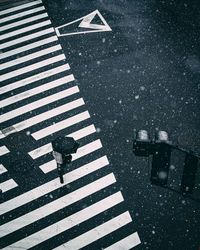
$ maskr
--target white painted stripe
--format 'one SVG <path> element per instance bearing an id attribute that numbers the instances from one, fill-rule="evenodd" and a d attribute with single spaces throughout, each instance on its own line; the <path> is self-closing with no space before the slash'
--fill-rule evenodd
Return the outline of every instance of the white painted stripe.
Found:
<path id="1" fill-rule="evenodd" d="M 16 49 L 11 50 L 7 52 L 1 53 L 0 55 L 0 59 L 3 59 L 7 57 L 15 55 L 19 53 L 24 52 L 28 50 L 30 50 L 41 46 L 58 40 L 57 36 L 53 36 L 39 41 L 37 42 L 31 43 L 27 45 L 20 47 Z"/>
<path id="2" fill-rule="evenodd" d="M 41 219 L 74 203 L 88 196 L 93 194 L 98 191 L 116 182 L 116 180 L 113 174 L 113 173 L 110 174 L 105 176 L 89 184 L 78 189 L 47 204 L 21 216 L 11 221 L 0 226 L 0 237 L 3 237 L 30 224 L 35 222 Z"/>
<path id="3" fill-rule="evenodd" d="M 4 174 L 3 173 L 7 172 L 7 170 L 1 163 L 0 166 L 0 174 Z"/>
<path id="4" fill-rule="evenodd" d="M 81 98 L 74 101 L 70 102 L 58 107 L 48 111 L 35 116 L 28 119 L 24 121 L 18 123 L 11 126 L 8 133 L 4 133 L 5 130 L 6 132 L 8 128 L 5 128 L 7 129 L 0 131 L 3 132 L 7 137 L 7 135 L 12 133 L 13 131 L 11 130 L 17 131 L 21 131 L 27 128 L 35 125 L 41 122 L 56 116 L 71 110 L 81 106 L 84 105 L 84 102 L 82 98 Z M 71 119 L 70 117 L 69 119 Z"/>
<path id="5" fill-rule="evenodd" d="M 4 203 L 0 204 L 0 215 L 4 214 L 30 202 L 47 194 L 59 188 L 69 184 L 74 181 L 79 179 L 108 165 L 109 164 L 108 160 L 106 156 L 97 159 L 72 171 L 65 174 L 64 176 L 65 182 L 64 184 L 60 184 L 59 179 L 57 178 L 44 184 L 33 189 L 14 198 L 4 202 Z"/>
<path id="6" fill-rule="evenodd" d="M 38 140 L 45 137 L 49 135 L 57 132 L 68 127 L 69 127 L 82 121 L 90 118 L 88 111 L 86 111 L 81 113 L 80 113 L 77 115 L 71 117 L 67 119 L 61 121 L 53 125 L 49 126 L 34 133 L 31 135 L 35 138 L 34 139 Z"/>
<path id="7" fill-rule="evenodd" d="M 0 15 L 2 15 L 14 12 L 18 10 L 21 10 L 35 5 L 43 3 L 42 2 L 41 0 L 37 0 L 26 4 L 20 5 L 16 7 L 14 7 L 1 11 L 0 10 Z"/>
<path id="8" fill-rule="evenodd" d="M 44 6 L 40 6 L 42 7 L 38 7 L 27 11 L 21 12 L 17 14 L 13 15 L 3 18 L 1 18 L 1 24 L 5 22 L 11 21 L 11 20 L 19 18 L 26 16 L 30 14 L 33 14 L 37 12 L 45 10 Z"/>
<path id="9" fill-rule="evenodd" d="M 72 154 L 72 161 L 76 160 L 80 158 L 97 150 L 103 147 L 102 146 L 100 139 L 99 139 L 97 140 L 96 140 L 81 147 L 79 147 L 76 153 L 77 154 Z"/>
<path id="10" fill-rule="evenodd" d="M 63 54 L 56 56 L 50 58 L 36 63 L 19 69 L 2 75 L 0 77 L 0 81 L 4 81 L 10 78 L 12 78 L 19 75 L 24 74 L 28 72 L 33 71 L 36 69 L 41 68 L 48 65 L 65 59 L 65 55 Z"/>
<path id="11" fill-rule="evenodd" d="M 0 149 L 0 156 L 4 155 L 10 152 L 6 146 L 1 146 Z"/>
<path id="12" fill-rule="evenodd" d="M 120 203 L 124 200 L 120 191 L 116 193 L 82 210 L 75 213 L 70 216 L 63 219 L 27 237 L 23 239 L 18 241 L 7 247 L 5 249 L 22 248 L 23 248 L 27 249 L 39 244 L 73 227 L 99 214 Z"/>
<path id="13" fill-rule="evenodd" d="M 8 47 L 13 46 L 20 43 L 36 38 L 37 38 L 44 35 L 55 32 L 53 28 L 49 28 L 38 32 L 36 32 L 34 33 L 26 36 L 20 37 L 22 38 L 15 39 L 11 41 L 0 44 L 0 49 L 3 49 Z"/>
<path id="14" fill-rule="evenodd" d="M 14 31 L 10 32 L 0 36 L 0 40 L 7 39 L 5 38 L 10 38 L 17 35 L 30 31 L 35 30 L 35 29 L 43 27 L 51 24 L 51 21 L 50 20 L 46 20 L 48 21 L 41 22 L 37 24 L 31 25 L 27 27 L 20 29 L 18 29 Z"/>
<path id="15" fill-rule="evenodd" d="M 42 56 L 45 55 L 52 53 L 58 50 L 61 50 L 62 49 L 60 45 L 56 45 L 54 46 L 53 46 L 49 48 L 42 50 L 39 51 L 17 59 L 1 64 L 0 65 L 0 70 L 1 70 L 14 66 L 18 64 L 23 63 L 28 61 Z"/>
<path id="16" fill-rule="evenodd" d="M 79 92 L 79 90 L 77 86 L 70 88 L 59 92 L 55 94 L 42 98 L 34 102 L 28 104 L 16 109 L 9 111 L 11 112 L 4 113 L 4 114 L 0 116 L 0 123 L 1 123 L 14 118 L 18 116 L 26 113 L 36 109 L 43 106 L 51 103 L 61 99 Z M 27 98 L 27 95 L 23 96 L 20 94 L 21 100 Z M 10 103 L 10 104 L 14 103 L 20 100 L 14 100 L 15 101 Z M 51 88 L 55 87 L 56 86 L 52 85 Z M 10 98 L 8 98 L 9 100 L 10 102 Z M 32 95 L 34 95 L 33 93 Z M 0 103 L 1 105 L 1 101 Z M 66 81 L 65 82 L 66 84 Z M 42 93 L 42 90 L 41 91 Z"/>
<path id="17" fill-rule="evenodd" d="M 141 242 L 137 232 L 134 233 L 121 240 L 106 248 L 103 249 L 105 250 L 127 250 L 131 249 L 136 246 L 140 244 Z"/>
<path id="18" fill-rule="evenodd" d="M 91 134 L 96 132 L 94 125 L 89 125 L 91 126 L 88 126 L 72 133 L 65 136 L 73 137 L 76 140 L 78 140 Z M 35 159 L 44 155 L 48 153 L 52 152 L 52 145 L 53 144 L 49 143 L 29 152 L 29 155 L 34 159 Z"/>
<path id="19" fill-rule="evenodd" d="M 32 76 L 24 79 L 22 80 L 16 81 L 10 84 L 4 86 L 0 88 L 0 94 L 2 94 L 24 86 L 27 85 L 28 85 L 36 81 L 43 80 L 41 79 L 47 78 L 53 75 L 55 75 L 70 69 L 69 64 L 65 64 L 65 65 L 60 66 L 43 72 Z"/>
<path id="20" fill-rule="evenodd" d="M 107 235 L 120 228 L 124 226 L 132 221 L 131 217 L 128 211 L 127 211 L 112 219 L 96 227 L 77 237 L 67 242 L 62 245 L 55 248 L 53 249 L 56 250 L 77 250 L 82 248 L 98 240 Z M 125 248 L 120 248 L 121 250 L 125 250 Z M 117 248 L 116 248 L 112 250 L 117 250 Z"/>
<path id="21" fill-rule="evenodd" d="M 37 20 L 40 19 L 47 17 L 48 17 L 47 13 L 43 13 L 39 15 L 38 15 L 28 18 L 22 20 L 0 27 L 0 32 L 5 31 L 5 30 L 13 28 L 24 24 L 28 24 L 29 23 Z M 11 32 L 7 34 L 13 33 L 14 32 Z M 18 34 L 24 33 L 22 32 Z M 21 30 L 20 28 L 19 30 Z"/>
<path id="22" fill-rule="evenodd" d="M 78 149 L 76 154 L 72 154 L 72 161 L 73 161 L 84 156 L 93 152 L 103 147 L 100 140 L 96 140 L 83 146 L 79 148 Z M 47 173 L 57 168 L 57 165 L 55 160 L 53 160 L 39 166 L 41 170 L 45 173 Z"/>
<path id="23" fill-rule="evenodd" d="M 5 192 L 10 190 L 18 186 L 16 182 L 12 179 L 10 179 L 4 182 L 0 183 L 0 189 L 3 191 L 1 192 Z"/>

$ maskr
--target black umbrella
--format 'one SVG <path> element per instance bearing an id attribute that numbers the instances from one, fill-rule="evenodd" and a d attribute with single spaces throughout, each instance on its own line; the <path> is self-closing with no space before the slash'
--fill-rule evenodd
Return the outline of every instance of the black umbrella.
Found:
<path id="1" fill-rule="evenodd" d="M 61 136 L 57 137 L 53 142 L 52 140 L 52 144 L 53 150 L 63 155 L 67 155 L 69 154 L 76 153 L 79 146 L 79 144 L 75 141 L 73 137 L 66 137 Z"/>

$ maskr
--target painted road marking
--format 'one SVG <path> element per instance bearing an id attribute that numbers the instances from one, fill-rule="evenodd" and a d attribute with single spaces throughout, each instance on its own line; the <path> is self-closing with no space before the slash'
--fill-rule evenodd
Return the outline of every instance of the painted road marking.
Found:
<path id="1" fill-rule="evenodd" d="M 77 250 L 82 248 L 96 241 L 109 234 L 126 225 L 132 221 L 131 217 L 128 211 L 125 212 L 106 222 L 96 227 L 77 237 L 63 244 L 58 247 L 54 248 L 54 250 Z M 125 250 L 125 248 L 116 248 L 112 250 Z"/>
<path id="2" fill-rule="evenodd" d="M 73 21 L 55 28 L 55 30 L 57 34 L 58 38 L 60 36 L 67 36 L 71 35 L 84 34 L 93 32 L 97 32 L 112 31 L 112 30 L 105 20 L 101 14 L 98 10 L 96 10 L 91 13 L 87 15 L 77 19 Z M 67 33 L 61 31 L 66 27 L 69 26 L 75 23 L 79 24 L 78 25 L 77 28 L 87 28 L 91 30 L 89 30 L 83 31 L 79 31 Z M 103 25 L 95 24 L 91 23 L 94 18 L 97 14 L 103 23 Z M 80 22 L 81 20 L 81 24 Z M 94 29 L 92 30 L 90 29 Z"/>
<path id="3" fill-rule="evenodd" d="M 23 17 L 28 15 L 33 14 L 37 12 L 39 12 L 45 10 L 44 6 L 40 6 L 42 7 L 38 7 L 27 11 L 21 12 L 17 14 L 12 15 L 4 18 L 1 18 L 1 24 L 5 22 L 11 21 L 15 19 Z"/>
<path id="4" fill-rule="evenodd" d="M 3 173 L 7 172 L 7 170 L 1 163 L 0 166 L 0 174 L 4 174 Z"/>
<path id="5" fill-rule="evenodd" d="M 26 214 L 19 217 L 0 226 L 0 237 L 3 237 L 30 224 L 35 222 L 68 206 L 88 196 L 93 194 L 98 191 L 116 182 L 116 180 L 113 174 L 114 173 L 111 173 L 87 185 L 80 188 L 49 203 L 30 212 L 26 213 Z"/>
<path id="6" fill-rule="evenodd" d="M 0 70 L 6 69 L 7 68 L 12 67 L 21 63 L 27 62 L 28 61 L 42 56 L 45 55 L 49 54 L 62 49 L 60 45 L 57 45 L 50 47 L 46 49 L 42 50 L 39 51 L 17 59 L 1 64 L 0 65 Z"/>
<path id="7" fill-rule="evenodd" d="M 0 204 L 0 215 L 4 214 L 17 208 L 37 199 L 57 189 L 67 185 L 81 178 L 102 168 L 108 165 L 109 164 L 108 160 L 106 156 L 97 159 L 74 170 L 65 174 L 64 175 L 65 183 L 61 185 L 57 178 L 50 181 L 33 189 L 14 198 L 4 202 L 4 203 Z"/>
<path id="8" fill-rule="evenodd" d="M 80 113 L 71 117 L 54 124 L 49 126 L 34 133 L 32 135 L 35 140 L 38 140 L 43 138 L 49 135 L 57 132 L 71 126 L 76 124 L 80 122 L 90 118 L 88 111 L 86 111 L 81 113 Z"/>
<path id="9" fill-rule="evenodd" d="M 60 54 L 62 55 L 55 56 L 45 60 L 39 62 L 22 68 L 13 71 L 2 75 L 0 77 L 0 81 L 4 81 L 6 80 L 14 77 L 20 75 L 27 73 L 31 71 L 33 71 L 39 68 L 41 68 L 48 65 L 52 64 L 56 62 L 61 61 L 66 59 L 64 54 Z"/>
<path id="10" fill-rule="evenodd" d="M 35 21 L 39 19 L 45 18 L 48 17 L 47 13 L 43 13 L 32 17 L 21 20 L 7 25 L 5 25 L 1 27 L 0 28 L 0 32 L 4 31 L 8 29 L 9 29 L 25 24 Z M 19 34 L 23 33 L 24 32 L 20 32 Z M 13 33 L 11 32 L 7 34 Z M 13 35 L 9 36 L 10 37 Z M 29 27 L 31 27 L 30 25 Z"/>
<path id="11" fill-rule="evenodd" d="M 1 123 L 14 118 L 18 116 L 34 110 L 41 107 L 56 101 L 74 94 L 79 92 L 79 90 L 77 86 L 75 86 L 73 87 L 59 92 L 40 99 L 36 101 L 20 107 L 16 109 L 10 111 L 0 116 L 0 123 Z M 20 94 L 20 98 L 17 98 L 12 102 L 9 103 L 12 104 L 18 101 L 22 98 L 21 100 L 26 98 L 31 97 L 26 95 L 22 96 L 22 94 Z M 61 82 L 60 80 L 59 85 L 63 84 L 62 80 Z M 49 89 L 56 87 L 53 85 L 49 86 L 52 87 Z M 32 97 L 34 94 L 34 93 L 30 93 Z M 7 98 L 9 102 L 12 97 L 11 98 Z M 65 79 L 64 84 L 66 84 L 67 83 Z M 0 105 L 1 107 L 1 103 L 0 101 Z M 29 95 L 29 91 L 26 91 L 28 92 Z M 10 104 L 5 103 L 8 105 Z"/>
<path id="12" fill-rule="evenodd" d="M 35 30 L 35 29 L 43 27 L 51 24 L 50 20 L 46 20 L 48 21 L 40 22 L 40 23 L 29 26 L 28 27 L 13 31 L 0 36 L 0 40 L 7 39 L 5 38 L 10 38 L 17 35 L 30 31 Z"/>
<path id="13" fill-rule="evenodd" d="M 2 133 L 7 136 L 7 135 L 12 133 L 14 131 L 21 131 L 32 126 L 49 119 L 76 108 L 81 106 L 85 104 L 82 98 L 80 98 L 76 100 L 65 104 L 57 107 L 53 109 L 40 114 L 23 121 L 15 124 L 8 128 L 1 130 Z M 71 119 L 76 123 L 76 117 L 74 116 L 68 119 L 67 120 Z M 77 119 L 78 117 L 77 121 L 79 118 L 78 116 Z M 73 117 L 75 119 L 72 119 Z M 8 132 L 5 131 L 9 130 L 8 131 Z M 71 123 L 71 120 L 70 121 Z"/>
<path id="14" fill-rule="evenodd" d="M 118 192 L 105 198 L 82 210 L 75 213 L 70 216 L 63 219 L 43 229 L 36 232 L 23 239 L 16 242 L 5 248 L 6 249 L 20 248 L 24 248 L 27 249 L 35 246 L 67 230 L 81 223 L 86 221 L 116 205 L 124 201 L 121 192 Z"/>
<path id="15" fill-rule="evenodd" d="M 13 91 L 13 90 L 30 84 L 36 81 L 40 81 L 41 80 L 57 74 L 65 71 L 70 69 L 69 64 L 65 64 L 65 65 L 60 66 L 43 72 L 38 74 L 34 74 L 33 76 L 23 79 L 24 80 L 15 81 L 12 83 L 4 86 L 0 88 L 0 94 L 7 93 L 5 92 Z"/>
<path id="16" fill-rule="evenodd" d="M 134 233 L 117 242 L 110 246 L 106 248 L 103 249 L 105 250 L 127 250 L 131 249 L 141 243 L 139 236 L 137 232 Z"/>
<path id="17" fill-rule="evenodd" d="M 54 33 L 54 29 L 53 28 L 50 28 L 37 32 L 34 33 L 26 36 L 24 36 L 20 38 L 15 39 L 5 43 L 0 44 L 0 48 L 1 50 L 11 46 L 13 46 L 23 42 L 28 41 L 32 39 L 37 38 L 41 36 L 46 35 L 52 33 Z"/>
<path id="18" fill-rule="evenodd" d="M 16 49 L 10 50 L 7 52 L 1 53 L 0 55 L 0 59 L 3 59 L 7 57 L 11 56 L 27 51 L 41 46 L 46 44 L 51 43 L 58 40 L 57 36 L 53 36 L 48 38 L 32 43 L 31 43 L 27 45 L 20 47 Z"/>
<path id="19" fill-rule="evenodd" d="M 1 183 L 0 184 L 0 191 L 1 189 L 3 193 L 8 191 L 12 189 L 17 187 L 18 186 L 16 182 L 12 179 L 10 179 Z"/>
<path id="20" fill-rule="evenodd" d="M 83 146 L 79 148 L 78 149 L 76 154 L 72 154 L 72 161 L 73 161 L 91 153 L 103 147 L 100 140 L 99 139 L 95 141 L 94 141 Z M 53 160 L 48 162 L 47 162 L 39 166 L 40 169 L 45 173 L 47 173 L 57 168 L 57 165 L 55 160 Z"/>
<path id="21" fill-rule="evenodd" d="M 0 149 L 0 156 L 4 155 L 10 152 L 6 146 L 1 146 Z"/>
<path id="22" fill-rule="evenodd" d="M 94 125 L 90 125 L 86 127 L 85 127 L 70 134 L 66 135 L 66 137 L 72 137 L 75 139 L 73 140 L 78 140 L 91 134 L 96 132 L 95 126 Z M 34 159 L 36 159 L 48 153 L 52 152 L 52 146 L 51 142 L 29 152 L 29 155 Z"/>
<path id="23" fill-rule="evenodd" d="M 33 6 L 39 4 L 43 3 L 42 2 L 41 0 L 36 0 L 36 1 L 21 5 L 18 5 L 20 6 L 10 8 L 3 11 L 0 11 L 0 15 L 4 15 L 10 13 L 20 10 Z"/>

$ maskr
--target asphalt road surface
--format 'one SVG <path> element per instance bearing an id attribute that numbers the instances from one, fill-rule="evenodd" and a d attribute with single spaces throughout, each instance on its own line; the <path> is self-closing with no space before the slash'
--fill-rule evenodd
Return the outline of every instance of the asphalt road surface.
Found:
<path id="1" fill-rule="evenodd" d="M 197 250 L 200 246 L 200 170 L 198 170 L 194 195 L 185 197 L 179 193 L 184 157 L 181 153 L 173 152 L 168 183 L 169 188 L 163 188 L 150 184 L 150 162 L 147 158 L 135 157 L 132 152 L 133 136 L 135 130 L 146 129 L 152 138 L 157 130 L 166 130 L 169 134 L 170 140 L 192 150 L 200 152 L 200 94 L 199 8 L 196 1 L 171 1 L 167 2 L 156 0 L 108 1 L 100 0 L 96 1 L 32 0 L 14 1 L 0 1 L 0 102 L 1 114 L 0 118 L 1 158 L 0 173 L 1 205 L 0 247 L 4 249 L 104 249 Z M 59 135 L 71 135 L 81 144 L 77 154 L 73 154 L 73 162 L 65 168 L 64 185 L 60 185 L 50 142 Z M 25 154 L 27 158 L 24 164 L 19 165 L 18 152 Z"/>

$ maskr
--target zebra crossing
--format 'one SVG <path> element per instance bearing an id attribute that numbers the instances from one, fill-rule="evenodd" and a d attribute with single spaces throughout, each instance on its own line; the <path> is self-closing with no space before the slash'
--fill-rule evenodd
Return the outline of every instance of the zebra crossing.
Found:
<path id="1" fill-rule="evenodd" d="M 63 52 L 51 22 L 41 0 L 29 0 L 12 2 L 8 0 L 0 4 L 0 90 L 0 106 L 1 110 L 0 121 L 0 154 L 1 158 L 0 171 L 0 188 L 4 194 L 0 206 L 0 249 L 78 249 L 83 248 L 94 249 L 93 244 L 97 244 L 99 249 L 131 249 L 141 243 L 130 214 L 123 206 L 124 199 L 121 191 L 117 191 L 117 185 L 115 176 L 109 169 L 109 163 L 95 127 L 92 123 L 91 118 L 81 94 L 66 58 Z M 35 184 L 28 181 L 28 185 L 23 184 L 23 178 L 32 180 L 31 173 L 27 172 L 24 177 L 13 171 L 14 166 L 9 166 L 7 158 L 12 157 L 12 151 L 4 141 L 11 134 L 20 131 L 34 139 L 34 144 L 30 145 L 31 149 L 23 149 L 34 161 L 34 172 L 39 181 Z M 60 184 L 56 172 L 56 163 L 52 155 L 52 147 L 50 142 L 59 135 L 71 136 L 80 143 L 77 153 L 72 155 L 72 163 L 64 173 L 64 184 Z"/>

